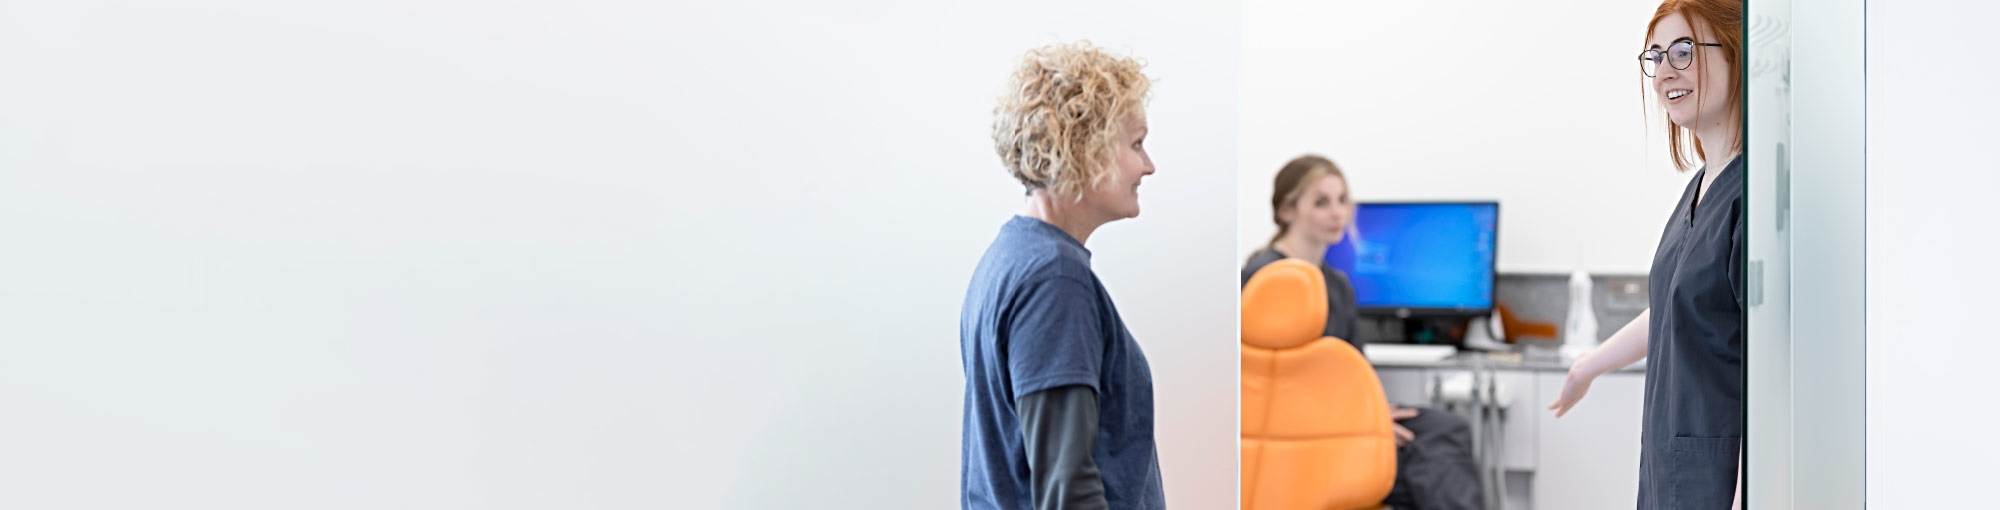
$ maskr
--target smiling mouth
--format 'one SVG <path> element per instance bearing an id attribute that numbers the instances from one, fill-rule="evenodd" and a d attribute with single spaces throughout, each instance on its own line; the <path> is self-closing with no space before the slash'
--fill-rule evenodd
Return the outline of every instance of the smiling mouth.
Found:
<path id="1" fill-rule="evenodd" d="M 1691 94 L 1692 90 L 1681 89 L 1676 90 L 1671 90 L 1666 93 L 1665 96 L 1667 100 L 1671 101 L 1685 96 Z"/>

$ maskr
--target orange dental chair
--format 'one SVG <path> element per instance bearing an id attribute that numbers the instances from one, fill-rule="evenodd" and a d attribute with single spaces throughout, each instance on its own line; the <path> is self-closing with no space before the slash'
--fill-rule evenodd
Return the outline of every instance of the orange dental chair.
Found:
<path id="1" fill-rule="evenodd" d="M 1324 277 L 1318 267 L 1304 261 L 1289 259 L 1272 263 L 1256 273 L 1244 287 L 1241 304 L 1241 410 L 1240 507 L 1247 510 L 1343 510 L 1380 508 L 1393 483 L 1397 467 L 1389 405 L 1372 366 L 1358 350 L 1341 339 L 1323 336 L 1328 306 Z"/>

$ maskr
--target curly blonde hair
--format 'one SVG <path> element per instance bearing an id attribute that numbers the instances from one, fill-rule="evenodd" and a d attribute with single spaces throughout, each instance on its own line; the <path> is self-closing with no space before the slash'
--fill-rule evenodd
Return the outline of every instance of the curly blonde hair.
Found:
<path id="1" fill-rule="evenodd" d="M 1130 57 L 1113 55 L 1086 42 L 1055 44 L 1031 50 L 1021 59 L 994 111 L 993 136 L 996 151 L 1011 174 L 1031 191 L 1039 187 L 1059 196 L 1078 196 L 1087 187 L 1096 186 L 1114 174 L 1116 148 L 1122 122 L 1131 115 L 1141 114 L 1149 95 L 1150 79 L 1141 72 L 1142 64 Z"/>

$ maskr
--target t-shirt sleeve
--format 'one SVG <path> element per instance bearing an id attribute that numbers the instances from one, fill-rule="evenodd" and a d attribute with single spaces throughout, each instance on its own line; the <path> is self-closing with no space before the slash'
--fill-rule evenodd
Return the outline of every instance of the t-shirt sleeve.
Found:
<path id="1" fill-rule="evenodd" d="M 1051 277 L 1026 285 L 1006 323 L 1006 353 L 1014 400 L 1035 392 L 1068 385 L 1081 385 L 1099 393 L 1100 371 L 1107 342 L 1103 321 L 1096 294 L 1090 285 L 1073 277 Z"/>
<path id="2" fill-rule="evenodd" d="M 1101 473 L 1092 456 L 1096 436 L 1099 431 L 1099 406 L 1094 393 L 1073 385 L 1023 395 L 1018 400 L 1018 410 L 1029 469 L 1031 494 L 1036 510 L 1104 510 L 1107 506 Z"/>

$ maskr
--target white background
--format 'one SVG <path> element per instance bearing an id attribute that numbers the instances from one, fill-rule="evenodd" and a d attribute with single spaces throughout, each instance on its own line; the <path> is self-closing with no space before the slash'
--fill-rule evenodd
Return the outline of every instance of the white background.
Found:
<path id="1" fill-rule="evenodd" d="M 1989 506 L 2000 447 L 1988 433 L 2000 417 L 1991 401 L 1993 360 L 2000 359 L 2000 346 L 1989 323 L 2000 278 L 1993 256 L 1997 247 L 1993 191 L 2000 188 L 2000 174 L 1991 149 L 2000 129 L 1990 120 L 2000 115 L 2000 100 L 1992 94 L 1996 71 L 1983 63 L 1991 20 L 2000 18 L 2000 7 L 1990 3 L 1910 0 L 1866 3 L 1867 124 L 1866 273 L 1866 451 L 1867 503 L 1870 508 L 1937 508 Z"/>
<path id="2" fill-rule="evenodd" d="M 1231 185 L 1236 182 L 1240 48 L 1238 9 L 1231 2 L 1007 3 L 974 8 L 889 0 L 839 3 L 353 1 L 304 3 L 198 0 L 157 5 L 94 1 L 0 3 L 0 419 L 0 508 L 949 508 L 957 505 L 962 383 L 957 334 L 958 310 L 973 264 L 1021 198 L 990 149 L 991 106 L 1014 59 L 1033 45 L 1084 38 L 1145 58 L 1156 81 L 1149 146 L 1159 170 L 1142 189 L 1143 217 L 1106 226 L 1090 240 L 1095 265 L 1152 363 L 1167 497 L 1177 509 L 1235 505 L 1236 284 Z M 1357 175 L 1387 175 L 1387 163 L 1353 158 Z"/>
<path id="3" fill-rule="evenodd" d="M 1244 3 L 1244 91 L 1237 230 L 1238 261 L 1264 245 L 1277 230 L 1270 218 L 1272 179 L 1285 162 L 1303 153 L 1323 154 L 1345 170 L 1355 200 L 1499 200 L 1502 208 L 1497 263 L 1501 271 L 1566 272 L 1581 267 L 1594 272 L 1645 274 L 1668 216 L 1693 173 L 1676 173 L 1667 156 L 1664 113 L 1651 104 L 1635 58 L 1645 47 L 1645 29 L 1659 1 L 1399 2 L 1251 0 Z"/>

